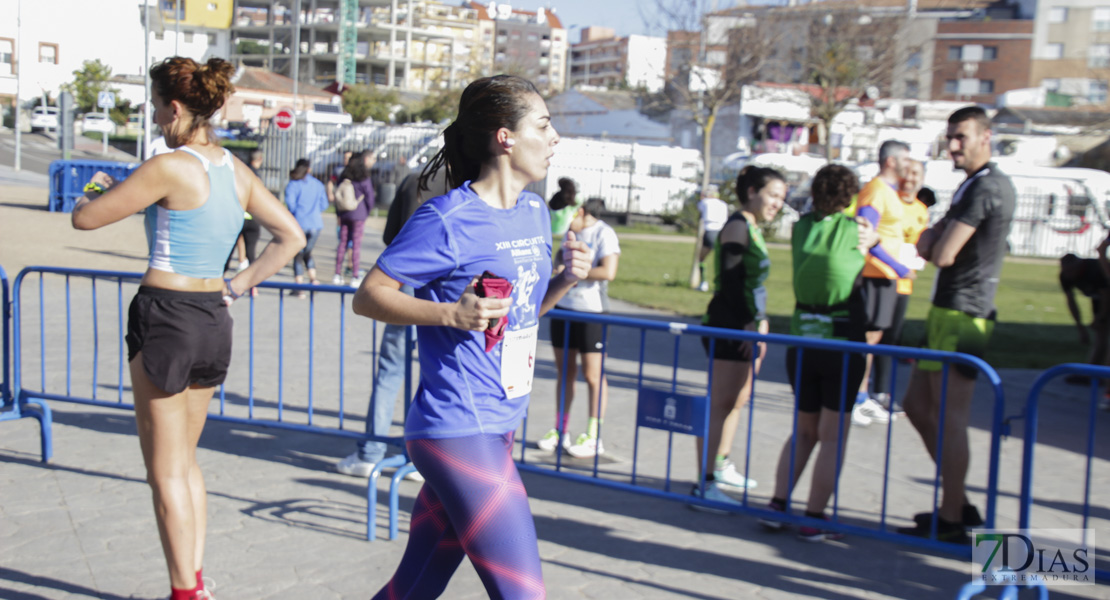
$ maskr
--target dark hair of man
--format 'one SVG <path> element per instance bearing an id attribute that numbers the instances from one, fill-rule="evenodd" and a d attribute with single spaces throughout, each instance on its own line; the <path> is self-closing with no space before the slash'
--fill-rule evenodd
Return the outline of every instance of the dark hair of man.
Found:
<path id="1" fill-rule="evenodd" d="M 820 169 L 814 177 L 811 186 L 814 211 L 822 218 L 846 208 L 851 204 L 852 197 L 859 193 L 859 183 L 858 178 L 852 170 L 842 165 L 827 165 Z"/>
<path id="2" fill-rule="evenodd" d="M 782 181 L 785 185 L 785 178 L 781 173 L 773 168 L 748 165 L 742 168 L 738 174 L 736 182 L 736 191 L 740 205 L 743 206 L 747 204 L 749 200 L 748 191 L 751 190 L 757 193 L 773 181 Z"/>
<path id="3" fill-rule="evenodd" d="M 309 173 L 310 167 L 310 160 L 303 158 L 296 161 L 294 169 L 290 173 L 290 179 L 295 180 L 302 180 Z"/>
<path id="4" fill-rule="evenodd" d="M 604 199 L 597 197 L 591 197 L 582 205 L 585 213 L 599 220 L 605 209 L 605 203 Z"/>
<path id="5" fill-rule="evenodd" d="M 895 140 L 887 140 L 880 144 L 878 161 L 881 168 L 889 158 L 901 156 L 908 153 L 910 149 L 906 143 Z"/>
<path id="6" fill-rule="evenodd" d="M 955 125 L 968 120 L 973 120 L 978 123 L 982 131 L 990 130 L 992 127 L 991 121 L 984 109 L 975 105 L 967 106 L 957 110 L 951 114 L 948 120 L 948 125 Z"/>
<path id="7" fill-rule="evenodd" d="M 370 177 L 370 173 L 365 163 L 365 152 L 361 151 L 352 153 L 345 167 L 338 178 L 339 183 L 344 180 L 362 181 Z"/>
<path id="8" fill-rule="evenodd" d="M 478 79 L 468 85 L 462 94 L 457 118 L 444 130 L 444 146 L 425 167 L 420 177 L 420 190 L 428 190 L 427 183 L 441 167 L 447 170 L 447 185 L 456 189 L 467 181 L 476 179 L 480 173 L 482 165 L 493 158 L 491 143 L 498 129 L 505 128 L 515 131 L 520 121 L 529 111 L 528 96 L 540 94 L 535 86 L 528 80 L 513 75 L 498 75 Z"/>

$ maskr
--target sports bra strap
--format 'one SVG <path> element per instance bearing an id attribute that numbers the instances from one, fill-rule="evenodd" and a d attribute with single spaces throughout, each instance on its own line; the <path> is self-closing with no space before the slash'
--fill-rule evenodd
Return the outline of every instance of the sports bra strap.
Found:
<path id="1" fill-rule="evenodd" d="M 187 152 L 198 159 L 202 164 L 206 172 L 207 172 L 212 164 L 210 160 L 196 151 L 186 146 L 182 146 L 177 150 Z M 224 166 L 233 167 L 233 158 L 230 152 L 227 148 L 223 148 L 223 162 L 220 166 Z"/>

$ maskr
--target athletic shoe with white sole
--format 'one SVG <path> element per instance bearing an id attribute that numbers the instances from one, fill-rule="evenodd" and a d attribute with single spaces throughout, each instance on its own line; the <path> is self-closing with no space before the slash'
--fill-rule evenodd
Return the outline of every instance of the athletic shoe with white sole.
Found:
<path id="1" fill-rule="evenodd" d="M 604 454 L 604 446 L 600 439 L 588 436 L 588 434 L 583 433 L 578 436 L 574 444 L 566 449 L 571 456 L 577 458 L 592 458 L 596 456 Z"/>
<path id="2" fill-rule="evenodd" d="M 740 507 L 744 505 L 739 501 L 725 493 L 715 482 L 707 482 L 705 486 L 704 497 L 701 493 L 701 490 L 696 483 L 693 487 L 691 493 L 693 497 L 717 502 L 733 506 Z M 696 504 L 687 504 L 691 509 L 714 514 L 725 515 L 735 514 L 733 512 Z"/>
<path id="3" fill-rule="evenodd" d="M 781 531 L 785 526 L 785 522 L 766 517 L 759 517 L 758 522 L 761 526 L 770 531 Z M 768 503 L 767 510 L 773 511 L 786 514 L 786 508 L 784 504 L 773 499 Z"/>
<path id="4" fill-rule="evenodd" d="M 851 411 L 851 421 L 852 425 L 864 427 L 870 426 L 873 420 L 864 413 L 861 404 L 855 404 Z"/>
<path id="5" fill-rule="evenodd" d="M 334 276 L 332 281 L 333 285 L 343 285 L 344 281 L 344 279 L 342 275 L 336 275 Z"/>
<path id="6" fill-rule="evenodd" d="M 726 459 L 717 463 L 713 472 L 714 481 L 719 484 L 740 489 L 753 489 L 757 487 L 757 482 L 753 479 L 748 478 L 738 472 L 731 460 Z"/>
<path id="7" fill-rule="evenodd" d="M 357 452 L 342 459 L 336 466 L 336 471 L 342 474 L 349 476 L 363 478 L 368 478 L 376 463 L 361 460 Z"/>
<path id="8" fill-rule="evenodd" d="M 885 407 L 869 397 L 868 397 L 861 402 L 857 402 L 853 409 L 853 415 L 857 410 L 863 415 L 867 417 L 874 423 L 887 424 L 890 420 L 890 414 Z"/>
<path id="9" fill-rule="evenodd" d="M 546 452 L 553 452 L 559 444 L 559 432 L 555 429 L 551 429 L 537 441 L 537 447 Z M 568 450 L 571 446 L 569 435 L 564 433 L 562 437 L 562 446 L 564 450 Z"/>
<path id="10" fill-rule="evenodd" d="M 800 526 L 798 532 L 797 537 L 801 540 L 809 542 L 815 542 L 839 540 L 844 538 L 846 535 L 840 532 L 826 529 L 809 526 Z M 830 519 L 826 516 L 821 516 L 823 520 L 827 521 Z"/>

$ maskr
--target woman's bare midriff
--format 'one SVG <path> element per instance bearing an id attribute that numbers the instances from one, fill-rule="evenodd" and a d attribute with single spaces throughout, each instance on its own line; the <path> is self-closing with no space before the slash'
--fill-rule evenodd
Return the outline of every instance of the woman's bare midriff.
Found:
<path id="1" fill-rule="evenodd" d="M 223 292 L 226 284 L 222 278 L 196 278 L 160 270 L 148 268 L 141 281 L 140 285 L 169 290 L 195 292 Z"/>

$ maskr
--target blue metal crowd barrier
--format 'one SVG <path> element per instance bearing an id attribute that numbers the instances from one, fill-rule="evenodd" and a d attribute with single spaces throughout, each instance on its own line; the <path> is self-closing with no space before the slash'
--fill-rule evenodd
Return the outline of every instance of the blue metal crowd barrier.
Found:
<path id="1" fill-rule="evenodd" d="M 88 160 L 55 160 L 50 165 L 48 174 L 50 183 L 48 210 L 52 212 L 71 212 L 77 198 L 84 194 L 84 187 L 98 171 L 103 171 L 118 181 L 125 180 L 140 163 L 133 163 L 114 161 Z"/>
<path id="2" fill-rule="evenodd" d="M 995 520 L 1001 440 L 1004 433 L 1004 400 L 1001 380 L 995 370 L 981 359 L 966 354 L 882 345 L 872 346 L 861 343 L 722 329 L 684 323 L 672 323 L 599 314 L 554 310 L 549 313 L 550 318 L 602 324 L 606 339 L 612 339 L 611 329 L 617 327 L 638 331 L 639 343 L 638 372 L 634 375 L 641 401 L 655 389 L 673 400 L 677 407 L 694 402 L 693 412 L 702 412 L 701 420 L 708 421 L 708 389 L 712 376 L 712 361 L 706 361 L 698 346 L 700 358 L 710 366 L 694 370 L 684 379 L 679 378 L 682 340 L 706 337 L 716 343 L 726 340 L 740 340 L 800 349 L 799 365 L 806 350 L 830 350 L 835 352 L 885 355 L 900 359 L 929 360 L 942 362 L 942 397 L 939 419 L 943 423 L 947 401 L 948 370 L 951 365 L 968 365 L 983 375 L 994 396 L 991 418 L 991 444 L 986 485 L 986 527 L 993 527 Z M 617 473 L 611 467 L 602 472 L 600 456 L 595 456 L 588 468 L 582 469 L 582 463 L 567 465 L 562 452 L 556 452 L 553 459 L 544 460 L 550 455 L 538 450 L 528 451 L 527 444 L 522 444 L 517 465 L 523 470 L 724 511 L 744 513 L 802 525 L 807 525 L 969 556 L 968 546 L 936 541 L 936 522 L 934 518 L 930 539 L 918 538 L 887 531 L 887 510 L 893 424 L 887 423 L 881 499 L 877 520 L 865 525 L 848 523 L 839 518 L 839 480 L 832 499 L 832 521 L 828 522 L 797 515 L 779 513 L 749 503 L 747 488 L 742 493 L 740 508 L 672 491 L 671 465 L 673 461 L 674 429 L 667 429 L 665 472 L 662 482 L 649 485 L 640 481 L 640 426 L 636 430 L 630 471 Z M 670 380 L 645 385 L 644 367 L 646 352 L 660 353 L 664 347 L 671 347 Z M 759 401 L 755 391 L 761 379 L 753 377 L 745 453 L 737 465 L 750 474 L 755 407 Z M 933 511 L 935 515 L 940 493 L 940 454 L 933 476 Z M 842 390 L 842 410 L 851 410 L 856 391 Z M 669 343 L 647 342 L 649 331 L 672 338 Z M 709 452 L 703 440 L 701 469 L 706 470 Z M 797 402 L 791 434 L 797 435 Z M 896 363 L 890 389 L 897 388 L 897 367 Z M 938 432 L 937 448 L 943 448 L 943 432 Z M 527 439 L 528 423 L 526 418 L 522 438 Z M 653 366 L 657 369 L 667 367 L 656 360 Z M 610 372 L 603 361 L 603 372 Z M 847 369 L 847 357 L 841 368 Z M 838 441 L 838 457 L 842 451 Z"/>
<path id="3" fill-rule="evenodd" d="M 366 412 L 349 402 L 349 391 L 368 399 L 376 371 L 379 323 L 359 320 L 355 343 L 348 343 L 350 310 L 348 298 L 355 290 L 346 286 L 263 282 L 257 296 L 245 295 L 232 307 L 232 314 L 249 319 L 246 332 L 236 329 L 231 372 L 217 391 L 209 418 L 220 421 L 326 435 L 347 439 L 380 441 L 401 448 L 401 457 L 377 466 L 369 484 L 368 497 L 376 498 L 376 483 L 382 467 L 407 465 L 401 436 L 377 437 L 365 431 Z M 128 302 L 143 274 L 139 273 L 29 266 L 18 275 L 13 286 L 13 372 L 11 389 L 15 406 L 39 405 L 49 420 L 48 400 L 131 410 L 133 405 L 125 401 L 127 356 L 124 342 Z M 408 471 L 399 468 L 390 489 L 390 524 L 395 538 L 399 482 Z M 405 399 L 412 396 L 412 341 L 409 335 L 404 387 Z M 307 371 L 307 388 L 288 381 L 287 374 L 301 367 Z M 376 502 L 367 506 L 368 539 L 374 539 Z M 308 300 L 291 299 L 287 291 L 308 291 Z M 39 380 L 36 386 L 30 381 L 36 370 Z M 293 311 L 301 311 L 297 318 L 286 318 Z M 78 391 L 88 384 L 89 393 Z"/>
<path id="4" fill-rule="evenodd" d="M 40 454 L 42 462 L 48 462 L 52 456 L 52 416 L 49 406 L 44 402 L 25 399 L 16 393 L 17 388 L 13 383 L 11 367 L 12 354 L 11 331 L 12 311 L 13 305 L 10 299 L 8 278 L 4 268 L 0 267 L 0 315 L 2 332 L 0 342 L 2 346 L 2 363 L 0 367 L 2 374 L 0 381 L 0 421 L 18 420 L 24 418 L 36 418 L 40 427 Z"/>
<path id="5" fill-rule="evenodd" d="M 1048 588 L 1043 583 L 1037 582 L 1031 582 L 1023 586 L 1012 585 L 996 586 L 1000 592 L 998 596 L 999 600 L 1018 600 L 1021 589 L 1033 590 L 1036 594 L 1037 600 L 1048 600 L 1049 596 Z M 964 585 L 957 596 L 957 600 L 971 600 L 987 592 L 989 587 L 980 581 L 975 581 Z"/>
<path id="6" fill-rule="evenodd" d="M 1082 478 L 1083 500 L 1078 528 L 1086 530 L 1090 527 L 1092 509 L 1091 500 L 1092 466 L 1094 458 L 1099 405 L 1102 398 L 1100 381 L 1110 380 L 1110 367 L 1071 363 L 1054 366 L 1038 376 L 1030 388 L 1023 414 L 1013 418 L 1024 418 L 1024 437 L 1019 516 L 1019 529 L 1033 529 L 1032 509 L 1035 499 L 1033 480 L 1041 395 L 1046 385 L 1061 376 L 1076 375 L 1090 378 L 1086 409 L 1087 417 L 1086 430 L 1082 436 L 1085 461 Z M 1097 582 L 1110 581 L 1110 570 L 1096 567 L 1095 574 Z M 1086 535 L 1081 542 L 1086 545 Z"/>

